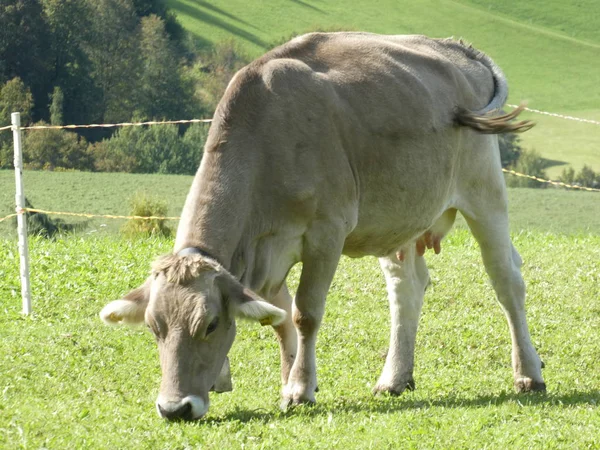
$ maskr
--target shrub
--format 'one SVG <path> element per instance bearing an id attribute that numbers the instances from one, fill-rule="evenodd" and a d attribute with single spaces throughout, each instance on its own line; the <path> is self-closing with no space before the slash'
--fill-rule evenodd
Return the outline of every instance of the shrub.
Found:
<path id="1" fill-rule="evenodd" d="M 165 219 L 130 219 L 122 226 L 121 231 L 125 236 L 130 237 L 167 236 L 171 236 L 172 232 Z M 147 217 L 154 216 L 163 217 L 167 215 L 167 202 L 147 195 L 143 193 L 136 193 L 131 200 L 131 208 L 130 215 Z"/>
<path id="2" fill-rule="evenodd" d="M 545 162 L 535 150 L 522 150 L 519 158 L 516 164 L 513 168 L 515 171 L 541 178 L 548 179 L 545 170 Z M 547 184 L 531 179 L 522 177 L 518 177 L 511 175 L 507 175 L 507 186 L 513 187 L 545 188 Z"/>
<path id="3" fill-rule="evenodd" d="M 569 167 L 563 170 L 559 180 L 565 183 L 575 185 L 586 187 L 595 188 L 600 188 L 600 173 L 596 173 L 590 166 L 584 165 L 580 172 L 576 173 L 572 167 Z"/>
<path id="4" fill-rule="evenodd" d="M 559 177 L 559 180 L 564 183 L 569 184 L 573 184 L 575 181 L 575 171 L 572 166 L 568 166 L 570 167 L 564 169 Z"/>
<path id="5" fill-rule="evenodd" d="M 57 169 L 78 170 L 91 170 L 93 167 L 92 159 L 87 149 L 88 146 L 86 140 L 73 132 L 60 129 L 41 129 L 27 132 L 24 137 L 23 152 L 24 168 L 37 170 L 42 169 L 53 170 Z M 47 125 L 44 121 L 36 123 L 36 125 Z"/>
<path id="6" fill-rule="evenodd" d="M 148 127 L 132 127 L 119 129 L 111 138 L 90 146 L 89 152 L 93 156 L 95 169 L 99 171 L 114 172 L 180 174 L 193 174 L 198 167 L 208 130 L 207 126 L 203 124 L 192 124 L 182 137 L 179 131 L 179 127 L 175 125 L 159 125 Z"/>
<path id="7" fill-rule="evenodd" d="M 575 176 L 575 182 L 581 185 L 581 186 L 594 188 L 600 186 L 600 173 L 596 173 L 590 166 L 584 165 L 580 172 Z"/>

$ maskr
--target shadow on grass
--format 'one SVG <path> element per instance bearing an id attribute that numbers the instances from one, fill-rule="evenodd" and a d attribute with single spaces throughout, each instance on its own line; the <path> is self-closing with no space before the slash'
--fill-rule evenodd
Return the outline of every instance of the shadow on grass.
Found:
<path id="1" fill-rule="evenodd" d="M 193 0 L 193 3 L 210 10 L 215 13 L 222 15 L 240 23 L 255 29 L 260 30 L 259 28 L 248 22 L 239 18 L 239 17 L 213 5 L 206 1 L 200 0 Z"/>
<path id="2" fill-rule="evenodd" d="M 258 46 L 266 49 L 268 47 L 267 43 L 254 34 L 234 25 L 233 25 L 206 11 L 201 9 L 200 5 L 194 6 L 189 5 L 180 1 L 176 0 L 172 2 L 172 8 L 182 13 L 213 26 L 221 28 L 234 35 L 253 43 Z"/>
<path id="3" fill-rule="evenodd" d="M 321 9 L 305 2 L 300 0 L 291 0 L 292 2 L 313 10 L 326 15 L 327 13 Z"/>
<path id="4" fill-rule="evenodd" d="M 567 165 L 568 163 L 565 161 L 555 160 L 543 158 L 541 158 L 542 162 L 543 169 L 549 168 L 551 167 Z"/>
<path id="5" fill-rule="evenodd" d="M 344 413 L 394 413 L 408 410 L 438 408 L 481 408 L 501 405 L 507 403 L 517 403 L 523 407 L 543 405 L 565 407 L 577 405 L 584 405 L 597 406 L 600 401 L 600 390 L 591 390 L 562 394 L 531 393 L 527 394 L 508 393 L 504 392 L 498 395 L 489 395 L 467 398 L 452 396 L 430 400 L 413 400 L 408 396 L 394 397 L 383 395 L 352 402 L 343 399 L 328 403 L 302 406 L 291 408 L 286 411 L 262 409 L 251 410 L 238 408 L 227 414 L 217 417 L 209 417 L 198 422 L 198 425 L 207 424 L 216 424 L 230 422 L 245 422 L 256 421 L 266 423 L 279 419 L 296 416 L 303 417 L 316 417 Z"/>

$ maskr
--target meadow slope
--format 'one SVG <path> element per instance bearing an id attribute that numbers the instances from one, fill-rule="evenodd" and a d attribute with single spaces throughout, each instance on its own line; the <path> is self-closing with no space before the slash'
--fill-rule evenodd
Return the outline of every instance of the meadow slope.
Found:
<path id="1" fill-rule="evenodd" d="M 266 2 L 248 2 L 244 0 L 167 0 L 183 25 L 202 41 L 213 43 L 232 38 L 252 57 L 256 57 L 291 35 L 316 30 L 357 30 L 391 34 L 426 34 L 434 37 L 461 36 L 490 55 L 505 70 L 511 86 L 510 104 L 527 100 L 531 108 L 600 120 L 600 10 L 594 0 L 567 2 L 556 0 L 540 3 L 505 0 L 491 3 L 480 0 L 420 0 L 414 1 L 380 0 L 376 2 L 357 2 L 346 0 L 331 2 L 316 0 L 297 1 L 277 0 Z M 555 164 L 548 172 L 557 176 L 568 162 L 578 170 L 585 162 L 600 171 L 600 127 L 533 115 L 539 126 L 523 136 L 524 146 L 534 148 Z"/>

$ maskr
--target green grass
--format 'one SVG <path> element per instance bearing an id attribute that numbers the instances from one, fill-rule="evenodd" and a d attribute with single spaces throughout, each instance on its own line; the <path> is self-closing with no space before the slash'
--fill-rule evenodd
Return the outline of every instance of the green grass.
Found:
<path id="1" fill-rule="evenodd" d="M 50 241 L 34 239 L 31 244 L 34 308 L 33 317 L 21 317 L 15 242 L 0 240 L 0 296 L 3 306 L 0 310 L 0 448 L 366 448 L 595 448 L 598 444 L 600 384 L 597 368 L 600 352 L 597 330 L 600 326 L 600 237 L 596 235 L 565 235 L 527 231 L 513 236 L 525 262 L 523 270 L 528 284 L 528 318 L 534 342 L 546 364 L 547 395 L 515 395 L 512 390 L 508 329 L 480 263 L 477 245 L 465 230 L 458 230 L 446 238 L 441 256 L 428 255 L 433 284 L 426 295 L 417 346 L 415 374 L 417 390 L 397 398 L 371 396 L 370 391 L 383 365 L 381 354 L 387 346 L 388 315 L 383 282 L 375 259 L 343 259 L 331 289 L 317 351 L 319 385 L 318 406 L 279 412 L 278 348 L 273 334 L 268 328 L 242 322 L 231 356 L 234 392 L 212 396 L 212 407 L 205 419 L 196 423 L 167 423 L 159 419 L 153 407 L 160 376 L 154 340 L 145 329 L 108 328 L 96 316 L 102 305 L 141 283 L 154 256 L 170 250 L 169 240 L 152 239 L 130 242 L 111 236 Z M 297 285 L 298 270 L 291 273 L 292 287 Z"/>
<path id="2" fill-rule="evenodd" d="M 380 0 L 374 3 L 345 0 L 328 2 L 318 0 L 253 2 L 242 0 L 167 0 L 183 25 L 200 39 L 212 43 L 234 38 L 252 58 L 264 53 L 274 42 L 278 42 L 294 33 L 308 32 L 317 29 L 348 29 L 390 34 L 425 34 L 436 37 L 463 37 L 488 54 L 502 67 L 508 77 L 511 91 L 509 102 L 514 104 L 527 99 L 530 108 L 600 120 L 600 58 L 600 11 L 595 0 L 530 2 L 507 0 L 491 2 L 484 0 Z M 547 159 L 572 164 L 577 171 L 585 163 L 600 171 L 600 127 L 534 115 L 539 125 L 523 137 L 524 146 L 538 150 Z M 563 167 L 556 166 L 548 171 L 553 176 L 559 175 Z"/>
<path id="3" fill-rule="evenodd" d="M 84 234 L 53 240 L 31 238 L 33 317 L 22 317 L 15 232 L 6 226 L 0 247 L 0 448 L 389 448 L 594 448 L 598 446 L 600 379 L 598 375 L 600 311 L 600 218 L 597 194 L 555 190 L 510 189 L 513 238 L 524 259 L 523 273 L 528 285 L 528 318 L 534 342 L 546 364 L 547 395 L 515 395 L 512 390 L 509 331 L 481 264 L 477 246 L 460 219 L 455 230 L 444 241 L 442 255 L 427 254 L 433 285 L 427 292 L 418 340 L 415 373 L 417 390 L 397 398 L 371 396 L 371 390 L 384 364 L 381 356 L 388 344 L 388 315 L 383 278 L 373 257 L 356 260 L 343 258 L 331 288 L 317 352 L 319 384 L 318 405 L 280 413 L 278 351 L 275 337 L 268 328 L 242 322 L 231 354 L 234 392 L 213 396 L 208 417 L 197 423 L 166 423 L 157 417 L 153 405 L 161 376 L 153 337 L 143 328 L 108 328 L 96 316 L 103 305 L 142 283 L 152 259 L 171 250 L 173 240 L 157 238 L 126 240 L 115 234 L 121 221 L 94 222 Z M 129 196 L 140 189 L 169 201 L 169 214 L 178 215 L 192 179 L 187 176 L 25 172 L 27 189 L 37 207 L 126 214 Z M 9 206 L 13 197 L 13 172 L 0 172 L 1 203 Z M 296 289 L 299 272 L 295 267 L 290 276 L 292 289 Z"/>

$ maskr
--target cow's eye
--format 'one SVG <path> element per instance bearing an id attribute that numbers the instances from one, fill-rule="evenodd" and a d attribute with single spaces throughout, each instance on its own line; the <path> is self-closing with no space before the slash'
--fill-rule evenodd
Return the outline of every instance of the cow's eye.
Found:
<path id="1" fill-rule="evenodd" d="M 215 317 L 208 326 L 206 332 L 206 336 L 207 336 L 216 330 L 217 327 L 219 322 L 219 317 Z"/>

